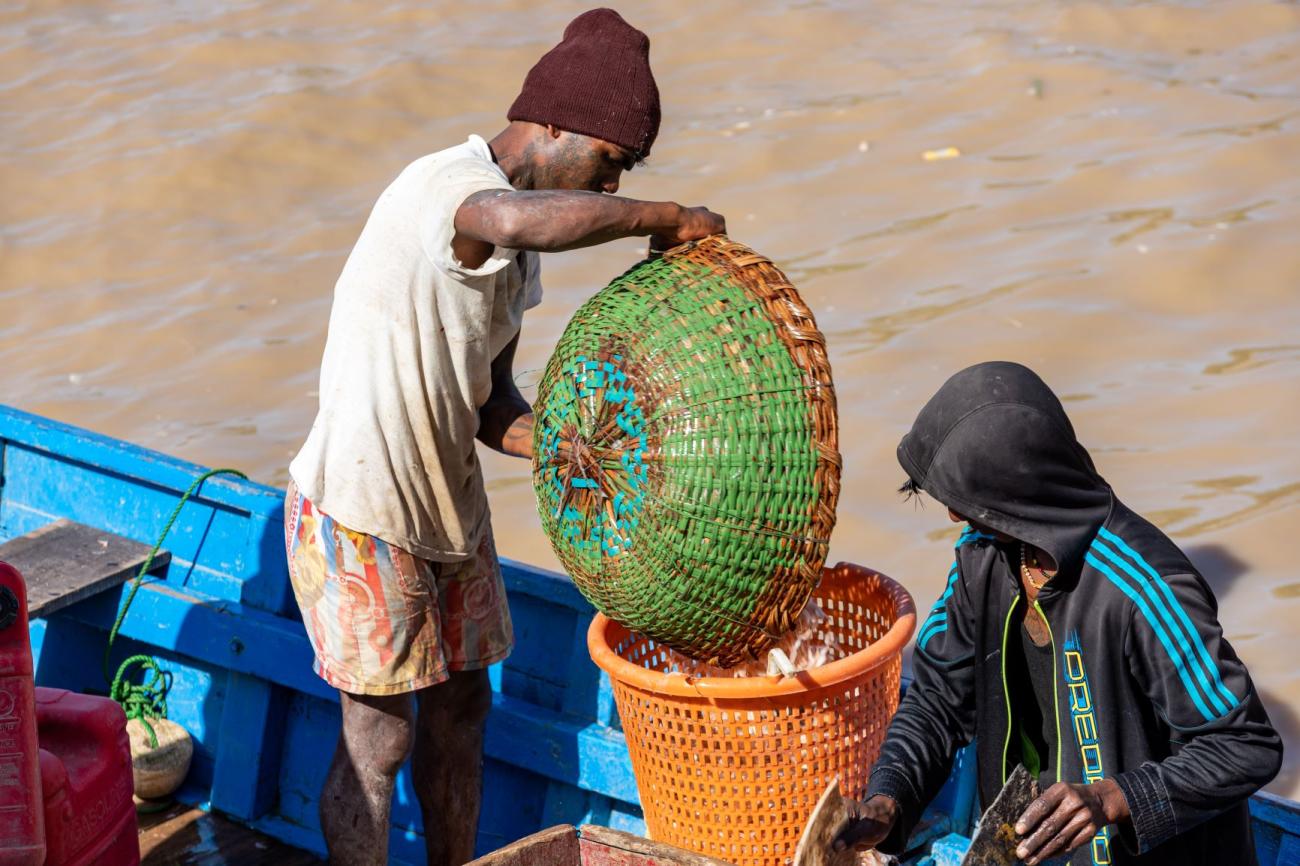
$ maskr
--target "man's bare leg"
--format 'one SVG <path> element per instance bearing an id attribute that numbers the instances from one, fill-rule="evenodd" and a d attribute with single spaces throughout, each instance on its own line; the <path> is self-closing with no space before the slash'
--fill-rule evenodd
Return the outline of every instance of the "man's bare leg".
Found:
<path id="1" fill-rule="evenodd" d="M 483 729 L 491 703 L 491 691 L 486 671 L 454 672 L 448 682 L 419 692 L 417 729 L 413 759 L 413 778 L 423 817 L 428 866 L 459 866 L 473 858 L 481 798 Z"/>
<path id="2" fill-rule="evenodd" d="M 338 745 L 321 794 L 320 815 L 331 866 L 386 866 L 391 805 L 395 776 L 411 751 L 414 738 L 415 699 L 411 693 L 384 697 L 341 693 L 342 725 Z"/>

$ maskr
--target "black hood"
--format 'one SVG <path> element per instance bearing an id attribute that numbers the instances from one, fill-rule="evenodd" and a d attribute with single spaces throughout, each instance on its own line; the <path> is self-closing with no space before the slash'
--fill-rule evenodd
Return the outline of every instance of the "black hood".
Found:
<path id="1" fill-rule="evenodd" d="M 1051 586 L 1063 590 L 1074 583 L 1089 545 L 1110 511 L 1113 494 L 1078 440 L 1058 398 L 1032 370 L 1012 362 L 988 362 L 969 367 L 952 376 L 926 404 L 898 448 L 898 460 L 911 479 L 934 498 L 965 517 L 1048 552 L 1060 566 Z"/>

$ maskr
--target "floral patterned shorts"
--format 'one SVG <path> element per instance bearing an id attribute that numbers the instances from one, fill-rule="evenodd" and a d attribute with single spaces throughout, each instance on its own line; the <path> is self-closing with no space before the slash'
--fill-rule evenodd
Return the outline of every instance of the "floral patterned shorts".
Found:
<path id="1" fill-rule="evenodd" d="M 490 528 L 474 556 L 461 563 L 441 563 L 420 559 L 375 537 L 347 529 L 317 509 L 290 483 L 286 503 L 285 540 L 291 581 L 315 655 L 314 671 L 331 685 L 350 694 L 387 695 L 410 692 L 446 681 L 451 672 L 482 669 L 507 657 L 513 645 L 512 626 L 501 574 Z"/>

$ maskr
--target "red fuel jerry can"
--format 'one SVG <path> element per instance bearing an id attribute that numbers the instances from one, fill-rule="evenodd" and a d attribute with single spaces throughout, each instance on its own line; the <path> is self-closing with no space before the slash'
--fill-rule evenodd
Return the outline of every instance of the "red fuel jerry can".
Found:
<path id="1" fill-rule="evenodd" d="M 109 698 L 83 695 L 59 689 L 37 687 L 34 692 L 41 750 L 40 759 L 45 800 L 44 805 L 48 855 L 44 866 L 135 866 L 140 862 L 130 748 L 122 708 Z"/>
<path id="2" fill-rule="evenodd" d="M 45 859 L 44 813 L 37 747 L 37 723 L 34 706 L 33 672 L 27 613 L 25 584 L 16 569 L 0 561 L 0 866 L 41 866 Z"/>

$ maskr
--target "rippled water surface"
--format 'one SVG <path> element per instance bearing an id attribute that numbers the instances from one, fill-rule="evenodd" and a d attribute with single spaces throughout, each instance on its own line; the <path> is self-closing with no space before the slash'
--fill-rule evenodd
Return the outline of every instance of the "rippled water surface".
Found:
<path id="1" fill-rule="evenodd" d="M 865 562 L 901 578 L 926 607 L 939 592 L 954 530 L 934 503 L 919 510 L 893 494 L 902 476 L 892 451 L 917 410 L 948 374 L 975 361 L 1002 357 L 1031 364 L 1063 395 L 1081 437 L 1123 499 L 1167 529 L 1204 569 L 1221 602 L 1221 620 L 1292 746 L 1276 792 L 1300 794 L 1300 576 L 1293 554 L 1300 515 L 1300 7 L 1291 3 L 838 2 L 664 2 L 622 6 L 652 37 L 652 58 L 664 99 L 664 128 L 651 163 L 625 179 L 624 194 L 708 205 L 728 216 L 731 233 L 783 265 L 816 312 L 831 344 L 844 431 L 845 485 L 831 558 Z M 310 424 L 332 284 L 377 194 L 408 161 L 476 133 L 495 134 L 525 72 L 583 6 L 516 2 L 54 2 L 0 5 L 0 401 L 202 462 L 236 466 L 276 484 Z M 630 241 L 546 259 L 547 300 L 526 322 L 518 367 L 531 382 L 575 306 L 636 258 L 640 244 Z M 501 552 L 546 565 L 555 563 L 537 524 L 525 464 L 485 455 Z M 923 152 L 952 147 L 961 156 L 927 162 Z"/>

